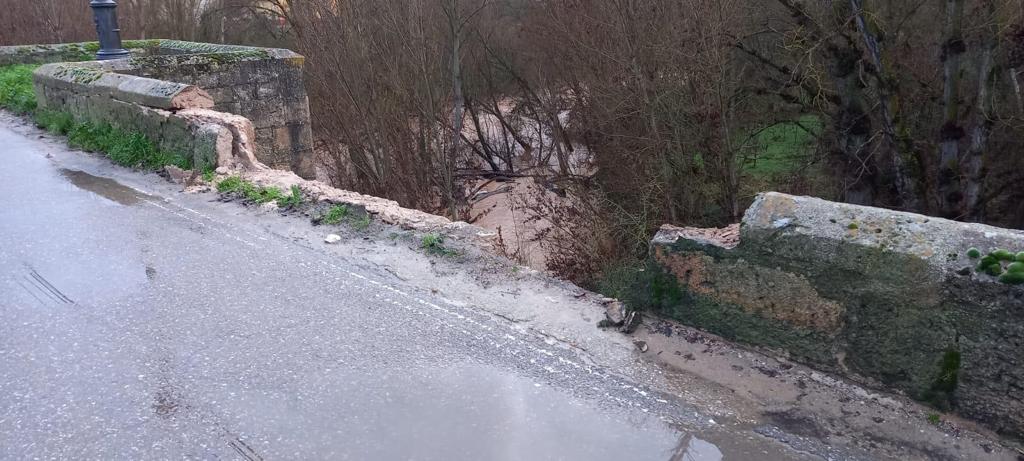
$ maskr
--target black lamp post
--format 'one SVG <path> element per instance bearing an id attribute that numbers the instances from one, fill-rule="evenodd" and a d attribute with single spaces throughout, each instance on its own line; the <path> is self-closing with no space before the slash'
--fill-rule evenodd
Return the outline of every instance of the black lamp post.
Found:
<path id="1" fill-rule="evenodd" d="M 94 13 L 94 20 L 96 25 L 99 41 L 100 49 L 95 57 L 99 60 L 106 60 L 124 58 L 129 56 L 130 52 L 122 47 L 116 12 L 117 4 L 115 0 L 91 0 L 90 5 Z"/>

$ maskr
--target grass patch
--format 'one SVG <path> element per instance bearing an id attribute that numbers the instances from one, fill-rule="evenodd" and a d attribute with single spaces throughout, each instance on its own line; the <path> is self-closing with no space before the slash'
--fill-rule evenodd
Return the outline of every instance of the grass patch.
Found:
<path id="1" fill-rule="evenodd" d="M 67 134 L 68 144 L 72 147 L 88 151 L 103 153 L 112 161 L 121 166 L 154 170 L 170 164 L 186 170 L 193 168 L 191 158 L 184 155 L 159 149 L 148 137 L 141 133 L 118 129 L 107 123 L 80 122 L 68 121 L 68 115 L 39 114 L 36 121 L 49 131 L 59 134 Z"/>
<path id="2" fill-rule="evenodd" d="M 752 176 L 762 178 L 770 178 L 794 173 L 805 167 L 814 150 L 816 138 L 823 130 L 822 122 L 815 115 L 805 115 L 795 121 L 779 123 L 766 128 L 755 135 L 754 141 L 757 147 L 757 154 L 747 159 L 744 165 L 744 172 Z"/>
<path id="3" fill-rule="evenodd" d="M 337 225 L 346 222 L 356 230 L 365 230 L 369 228 L 372 222 L 372 219 L 369 213 L 355 212 L 349 205 L 343 204 L 336 204 L 328 208 L 326 212 L 313 219 L 314 224 Z"/>
<path id="4" fill-rule="evenodd" d="M 32 73 L 39 65 L 16 65 L 0 67 L 0 107 L 21 115 L 29 114 L 36 110 L 37 102 L 33 88 Z"/>
<path id="5" fill-rule="evenodd" d="M 365 230 L 369 228 L 371 224 L 371 218 L 369 214 L 366 214 L 358 219 L 354 220 L 352 224 L 355 229 L 359 230 Z"/>
<path id="6" fill-rule="evenodd" d="M 456 256 L 458 252 L 445 246 L 445 241 L 442 235 L 435 233 L 429 233 L 421 236 L 421 243 L 420 247 L 429 254 L 437 256 Z"/>
<path id="7" fill-rule="evenodd" d="M 304 197 L 300 189 L 297 185 L 293 185 L 290 189 L 290 194 L 278 200 L 277 203 L 279 207 L 289 208 L 292 207 L 296 207 L 300 205 L 304 202 Z"/>
<path id="8" fill-rule="evenodd" d="M 52 134 L 63 135 L 67 135 L 75 125 L 75 119 L 69 114 L 64 112 L 48 111 L 39 111 L 34 116 L 36 124 L 40 127 L 45 129 Z"/>
<path id="9" fill-rule="evenodd" d="M 240 191 L 243 180 L 237 176 L 231 176 L 219 182 L 216 186 L 218 192 L 223 193 L 230 193 Z"/>
<path id="10" fill-rule="evenodd" d="M 33 114 L 37 125 L 54 134 L 67 136 L 69 146 L 83 150 L 102 153 L 115 163 L 121 166 L 154 170 L 171 164 L 183 169 L 191 169 L 193 165 L 190 157 L 160 149 L 147 137 L 143 133 L 126 131 L 114 127 L 106 123 L 78 122 L 69 114 L 63 112 L 39 111 Z"/>
<path id="11" fill-rule="evenodd" d="M 322 223 L 330 225 L 335 225 L 341 223 L 344 219 L 350 215 L 350 208 L 346 205 L 333 205 L 323 217 L 321 220 Z"/>
<path id="12" fill-rule="evenodd" d="M 277 206 L 281 208 L 293 207 L 298 206 L 304 203 L 305 199 L 300 189 L 296 186 L 292 186 L 290 193 L 286 194 L 276 187 L 267 187 L 259 186 L 238 176 L 231 176 L 219 182 L 216 186 L 219 193 L 226 194 L 234 194 L 242 197 L 245 201 L 258 204 L 263 204 L 271 202 L 276 202 Z"/>

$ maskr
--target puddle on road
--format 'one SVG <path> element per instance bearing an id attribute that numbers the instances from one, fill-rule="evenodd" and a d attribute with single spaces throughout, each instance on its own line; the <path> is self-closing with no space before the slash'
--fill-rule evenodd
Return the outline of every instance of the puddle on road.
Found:
<path id="1" fill-rule="evenodd" d="M 246 434 L 262 434 L 274 442 L 261 444 L 261 453 L 266 459 L 289 458 L 310 459 L 326 453 L 354 459 L 550 459 L 706 461 L 751 460 L 778 461 L 804 458 L 754 434 L 736 434 L 715 429 L 691 432 L 634 409 L 594 403 L 520 375 L 486 365 L 462 364 L 444 368 L 421 369 L 414 366 L 393 370 L 342 369 L 316 376 L 303 375 L 303 382 L 281 387 L 216 388 L 203 399 L 217 401 L 229 424 Z"/>
<path id="2" fill-rule="evenodd" d="M 147 196 L 112 179 L 92 175 L 82 171 L 63 169 L 59 169 L 60 172 L 70 183 L 79 188 L 93 193 L 122 205 L 130 206 L 139 203 L 141 199 Z"/>

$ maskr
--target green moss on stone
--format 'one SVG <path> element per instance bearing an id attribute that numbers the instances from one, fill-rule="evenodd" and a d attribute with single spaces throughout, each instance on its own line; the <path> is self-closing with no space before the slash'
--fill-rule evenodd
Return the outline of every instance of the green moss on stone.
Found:
<path id="1" fill-rule="evenodd" d="M 999 281 L 1002 283 L 1012 285 L 1019 285 L 1024 284 L 1024 272 L 1007 272 L 999 277 Z"/>
<path id="2" fill-rule="evenodd" d="M 999 267 L 999 260 L 995 257 L 991 255 L 985 255 L 980 261 L 976 268 L 977 272 L 982 273 L 988 271 L 989 268 L 994 266 Z"/>
<path id="3" fill-rule="evenodd" d="M 992 251 L 990 255 L 1001 261 L 1015 261 L 1016 255 L 1007 250 L 1001 249 L 997 249 Z"/>
<path id="4" fill-rule="evenodd" d="M 981 253 L 979 249 L 975 248 L 970 248 L 967 252 L 967 256 L 972 259 L 977 259 L 981 257 Z"/>
<path id="5" fill-rule="evenodd" d="M 129 49 L 152 49 L 160 47 L 162 41 L 158 39 L 151 39 L 149 40 L 125 40 L 123 43 L 124 48 Z"/>
<path id="6" fill-rule="evenodd" d="M 1010 264 L 1006 268 L 1007 272 L 1024 273 L 1024 262 L 1015 262 Z"/>

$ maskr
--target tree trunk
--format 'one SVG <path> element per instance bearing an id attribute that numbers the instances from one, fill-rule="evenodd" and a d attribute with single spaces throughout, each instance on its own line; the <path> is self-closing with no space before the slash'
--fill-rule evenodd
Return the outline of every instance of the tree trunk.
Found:
<path id="1" fill-rule="evenodd" d="M 962 25 L 964 0 L 946 0 L 946 19 L 942 55 L 944 65 L 943 124 L 940 130 L 939 165 L 937 182 L 939 211 L 942 216 L 953 219 L 960 215 L 960 206 L 963 201 L 963 194 L 960 182 L 960 141 L 966 135 L 959 123 L 959 106 L 962 56 L 967 49 L 962 34 Z"/>
<path id="2" fill-rule="evenodd" d="M 891 89 L 887 77 L 887 72 L 882 60 L 881 47 L 877 38 L 868 25 L 863 9 L 863 0 L 849 0 L 855 17 L 858 29 L 861 35 L 866 49 L 875 68 L 875 72 L 879 105 L 886 142 L 889 147 L 896 189 L 904 208 L 921 212 L 914 182 L 905 164 L 904 151 L 902 144 L 898 138 L 896 126 L 896 117 Z"/>
<path id="3" fill-rule="evenodd" d="M 453 95 L 452 106 L 452 121 L 451 152 L 449 158 L 445 160 L 445 177 L 449 206 L 450 219 L 459 219 L 458 207 L 461 200 L 461 194 L 456 190 L 460 187 L 455 183 L 454 171 L 458 157 L 464 122 L 464 112 L 465 100 L 463 90 L 461 63 L 461 42 L 462 26 L 458 11 L 458 0 L 453 0 L 450 4 L 451 8 L 448 16 L 451 35 L 451 64 Z"/>
<path id="4" fill-rule="evenodd" d="M 987 149 L 992 126 L 993 92 L 995 87 L 994 56 L 998 38 L 998 25 L 991 23 L 984 39 L 983 46 L 979 60 L 978 85 L 976 119 L 971 133 L 970 144 L 966 161 L 966 169 L 964 191 L 964 206 L 963 213 L 970 221 L 981 221 L 984 217 L 984 204 L 980 203 L 981 194 L 983 190 L 985 173 L 984 162 L 984 154 Z M 994 5 L 988 1 L 988 8 L 990 15 L 994 12 Z M 1011 74 L 1015 76 L 1015 71 L 1011 69 Z"/>

